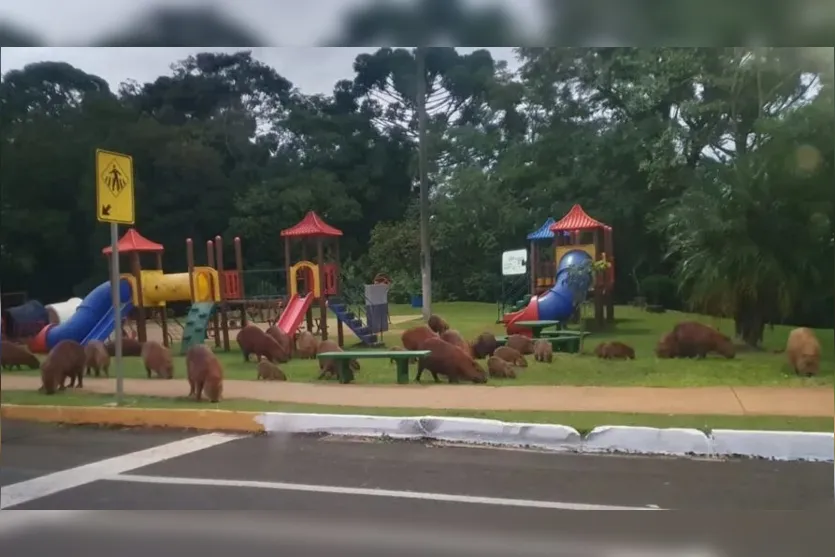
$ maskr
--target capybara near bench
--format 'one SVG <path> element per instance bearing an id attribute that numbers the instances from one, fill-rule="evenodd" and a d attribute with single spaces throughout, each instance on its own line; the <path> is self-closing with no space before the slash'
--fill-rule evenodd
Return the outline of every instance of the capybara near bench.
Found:
<path id="1" fill-rule="evenodd" d="M 819 372 L 821 346 L 814 332 L 810 328 L 801 327 L 791 331 L 787 340 L 786 351 L 789 363 L 797 375 L 804 375 L 808 377 L 815 375 Z"/>
<path id="2" fill-rule="evenodd" d="M 257 380 L 286 381 L 287 378 L 284 372 L 276 365 L 263 358 L 260 358 L 257 366 Z"/>
<path id="3" fill-rule="evenodd" d="M 735 347 L 730 339 L 712 327 L 696 322 L 681 322 L 674 327 L 672 332 L 679 357 L 704 359 L 708 353 L 715 352 L 729 359 L 735 358 Z"/>
<path id="4" fill-rule="evenodd" d="M 491 333 L 487 332 L 483 332 L 475 339 L 471 345 L 473 356 L 477 359 L 482 359 L 493 355 L 497 347 L 499 346 L 496 337 Z"/>
<path id="5" fill-rule="evenodd" d="M 141 357 L 143 344 L 137 340 L 129 337 L 122 337 L 122 355 L 125 357 Z M 115 344 L 113 341 L 109 341 L 104 344 L 110 357 L 115 357 Z"/>
<path id="6" fill-rule="evenodd" d="M 635 359 L 635 353 L 633 348 L 626 344 L 618 341 L 612 341 L 610 342 L 602 342 L 596 346 L 594 353 L 598 358 L 607 359 Z"/>
<path id="7" fill-rule="evenodd" d="M 160 379 L 173 379 L 173 361 L 170 351 L 161 344 L 155 341 L 147 341 L 143 347 L 141 355 L 148 379 L 152 377 L 152 372 Z"/>
<path id="8" fill-rule="evenodd" d="M 99 377 L 103 371 L 106 377 L 109 377 L 109 373 L 110 357 L 104 344 L 100 341 L 94 341 L 89 342 L 85 347 L 86 367 L 86 374 L 89 375 L 94 372 L 96 377 Z"/>
<path id="9" fill-rule="evenodd" d="M 339 377 L 338 369 L 338 365 L 336 361 L 332 359 L 319 359 L 320 373 L 318 380 L 327 379 L 335 379 Z M 317 354 L 322 354 L 328 352 L 343 352 L 342 348 L 335 342 L 331 340 L 325 340 L 318 344 Z M 358 360 L 352 358 L 349 362 L 349 366 L 355 373 L 361 369 Z"/>
<path id="10" fill-rule="evenodd" d="M 236 341 L 240 348 L 245 362 L 249 362 L 250 355 L 254 355 L 258 358 L 263 357 L 272 362 L 281 362 L 282 350 L 278 342 L 255 325 L 248 325 L 239 331 L 236 337 Z"/>
<path id="11" fill-rule="evenodd" d="M 440 335 L 445 332 L 450 328 L 447 322 L 441 317 L 437 315 L 431 315 L 427 322 L 427 326 L 434 332 Z"/>
<path id="12" fill-rule="evenodd" d="M 63 340 L 56 344 L 41 365 L 42 386 L 40 390 L 47 394 L 53 394 L 58 390 L 65 390 L 66 378 L 70 379 L 69 387 L 83 388 L 83 376 L 86 364 L 86 357 L 84 347 L 78 342 L 71 340 Z"/>
<path id="13" fill-rule="evenodd" d="M 423 344 L 430 339 L 440 339 L 439 335 L 433 331 L 427 326 L 423 325 L 411 328 L 403 332 L 401 336 L 401 341 L 405 349 L 410 351 L 419 350 L 423 350 Z"/>
<path id="14" fill-rule="evenodd" d="M 505 346 L 515 349 L 524 355 L 529 354 L 533 354 L 534 351 L 533 346 L 533 340 L 526 336 L 518 334 L 515 334 L 508 336 L 507 341 Z"/>
<path id="15" fill-rule="evenodd" d="M 665 359 L 675 358 L 678 357 L 678 351 L 675 337 L 672 332 L 663 335 L 657 344 L 655 349 L 655 353 L 658 358 Z"/>
<path id="16" fill-rule="evenodd" d="M 502 379 L 516 378 L 515 371 L 509 362 L 495 355 L 488 358 L 487 363 L 489 376 L 492 378 L 504 378 Z"/>
<path id="17" fill-rule="evenodd" d="M 41 366 L 37 357 L 23 346 L 9 341 L 0 341 L 0 365 L 5 369 L 9 369 L 13 368 L 20 369 L 23 365 L 31 369 L 37 369 Z"/>
<path id="18" fill-rule="evenodd" d="M 297 347 L 296 354 L 300 359 L 311 359 L 315 358 L 318 350 L 318 339 L 309 331 L 304 331 L 299 334 L 296 344 Z"/>
<path id="19" fill-rule="evenodd" d="M 551 363 L 553 359 L 553 347 L 550 341 L 544 340 L 537 340 L 534 345 L 534 360 L 540 362 Z"/>
<path id="20" fill-rule="evenodd" d="M 523 355 L 517 350 L 509 346 L 500 346 L 494 351 L 494 356 L 499 358 L 509 363 L 510 365 L 522 367 L 527 367 L 527 361 Z"/>
<path id="21" fill-rule="evenodd" d="M 286 363 L 292 358 L 294 346 L 294 343 L 292 338 L 274 325 L 267 328 L 266 333 L 274 339 L 279 345 L 282 351 L 279 363 Z"/>
<path id="22" fill-rule="evenodd" d="M 472 356 L 472 349 L 469 343 L 467 343 L 461 334 L 457 331 L 453 329 L 450 329 L 441 333 L 440 338 L 445 341 L 457 347 L 463 351 L 468 355 Z"/>
<path id="23" fill-rule="evenodd" d="M 201 343 L 190 347 L 186 355 L 187 376 L 190 388 L 189 397 L 193 396 L 197 402 L 201 401 L 204 390 L 208 399 L 216 404 L 222 396 L 223 382 L 223 370 L 220 362 L 210 348 Z"/>
<path id="24" fill-rule="evenodd" d="M 438 338 L 430 338 L 423 343 L 422 349 L 431 351 L 429 355 L 419 359 L 416 379 L 419 383 L 424 369 L 428 370 L 436 383 L 440 382 L 439 375 L 446 375 L 450 383 L 459 383 L 462 379 L 478 383 L 486 383 L 487 375 L 479 363 L 456 347 Z"/>

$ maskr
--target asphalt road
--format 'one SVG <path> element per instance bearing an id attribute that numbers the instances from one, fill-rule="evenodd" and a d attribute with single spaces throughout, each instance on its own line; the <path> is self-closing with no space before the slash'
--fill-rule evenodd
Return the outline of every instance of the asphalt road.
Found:
<path id="1" fill-rule="evenodd" d="M 628 549 L 650 557 L 654 554 L 701 557 L 732 555 L 825 555 L 834 517 L 832 464 L 735 461 L 725 462 L 659 458 L 561 455 L 522 451 L 308 437 L 232 437 L 168 431 L 108 430 L 4 422 L 0 482 L 4 504 L 0 522 L 0 543 L 15 556 L 60 551 L 66 543 L 87 556 L 112 555 L 118 538 L 118 552 L 126 557 L 176 547 L 182 556 L 228 555 L 246 545 L 246 555 L 361 555 L 369 557 L 424 555 L 608 555 L 625 555 Z M 698 513 L 575 513 L 574 509 L 674 509 Z M 740 514 L 737 510 L 813 510 L 807 513 Z M 100 512 L 112 510 L 150 511 L 175 510 L 180 513 Z M 25 513 L 18 510 L 56 510 L 60 513 Z M 227 511 L 210 514 L 186 512 L 197 510 Z"/>

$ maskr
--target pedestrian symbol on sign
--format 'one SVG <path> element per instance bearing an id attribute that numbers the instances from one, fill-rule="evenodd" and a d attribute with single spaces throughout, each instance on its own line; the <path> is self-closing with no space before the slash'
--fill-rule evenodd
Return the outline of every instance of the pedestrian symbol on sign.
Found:
<path id="1" fill-rule="evenodd" d="M 111 162 L 108 166 L 102 178 L 104 182 L 115 198 L 128 186 L 128 179 L 115 162 Z"/>

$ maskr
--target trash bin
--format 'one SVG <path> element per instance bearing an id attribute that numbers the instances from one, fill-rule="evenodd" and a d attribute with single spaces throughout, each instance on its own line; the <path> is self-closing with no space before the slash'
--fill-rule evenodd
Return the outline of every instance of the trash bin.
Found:
<path id="1" fill-rule="evenodd" d="M 414 308 L 422 308 L 423 304 L 423 299 L 422 294 L 416 294 L 411 296 L 411 307 Z"/>

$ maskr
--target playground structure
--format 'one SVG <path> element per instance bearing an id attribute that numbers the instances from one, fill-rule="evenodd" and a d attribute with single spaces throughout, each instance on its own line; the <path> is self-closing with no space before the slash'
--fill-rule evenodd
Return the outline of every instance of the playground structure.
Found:
<path id="1" fill-rule="evenodd" d="M 11 306 L 7 303 L 7 309 L 2 311 L 2 334 L 4 338 L 10 338 L 19 340 L 31 338 L 48 325 L 58 325 L 71 317 L 82 301 L 81 298 L 74 297 L 62 302 L 51 304 L 45 306 L 37 300 L 27 300 L 24 294 L 22 303 Z"/>
<path id="2" fill-rule="evenodd" d="M 614 320 L 614 308 L 612 294 L 614 283 L 614 270 L 612 228 L 590 217 L 579 204 L 575 204 L 565 216 L 557 222 L 550 218 L 536 231 L 527 236 L 531 244 L 531 255 L 529 259 L 529 299 L 523 308 L 504 315 L 502 319 L 509 334 L 531 334 L 530 330 L 515 324 L 521 321 L 565 321 L 571 319 L 590 291 L 593 295 L 595 324 L 599 327 Z M 571 268 L 592 264 L 601 261 L 607 262 L 606 268 L 589 276 L 571 277 Z M 542 249 L 543 241 L 551 240 L 553 251 Z"/>

